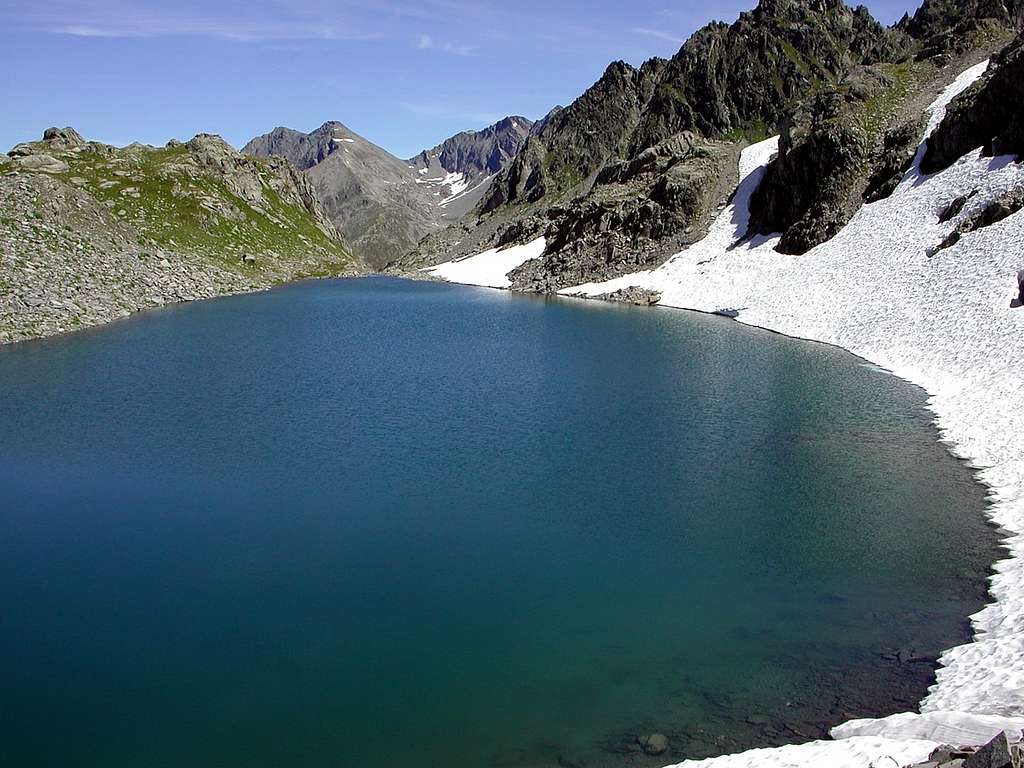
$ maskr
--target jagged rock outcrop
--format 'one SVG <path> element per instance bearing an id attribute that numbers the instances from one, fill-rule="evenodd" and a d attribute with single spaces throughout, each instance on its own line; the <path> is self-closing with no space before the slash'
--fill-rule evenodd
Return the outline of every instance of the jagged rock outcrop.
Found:
<path id="1" fill-rule="evenodd" d="M 111 320 L 141 309 L 170 302 L 259 289 L 298 277 L 354 274 L 364 269 L 327 217 L 309 181 L 283 158 L 264 160 L 242 156 L 217 136 L 200 135 L 185 144 L 173 141 L 161 149 L 135 144 L 121 149 L 85 140 L 71 128 L 46 130 L 43 140 L 15 146 L 0 179 L 0 284 L 11 288 L 0 292 L 0 343 L 55 333 Z"/>
<path id="2" fill-rule="evenodd" d="M 547 209 L 548 225 L 544 232 L 550 257 L 541 261 L 531 260 L 510 274 L 513 287 L 523 290 L 546 291 L 589 280 L 611 278 L 660 260 L 659 244 L 671 241 L 676 250 L 700 237 L 718 203 L 730 194 L 737 181 L 737 153 L 732 143 L 704 140 L 692 133 L 679 134 L 644 151 L 631 160 L 605 165 L 590 195 L 566 205 Z"/>
<path id="3" fill-rule="evenodd" d="M 807 110 L 797 110 L 783 122 L 778 159 L 770 164 L 763 180 L 751 199 L 751 220 L 748 234 L 784 233 L 776 249 L 782 253 L 800 254 L 832 237 L 849 219 L 860 203 L 859 191 L 855 188 L 858 171 L 866 161 L 869 145 L 866 131 L 858 121 L 852 120 L 843 97 L 835 91 L 819 95 Z"/>
<path id="4" fill-rule="evenodd" d="M 1024 209 L 1024 188 L 1016 188 L 1008 191 L 962 219 L 938 247 L 936 251 L 951 247 L 957 243 L 963 235 L 994 224 Z M 969 202 L 969 197 L 964 196 L 954 200 L 940 216 L 939 220 L 942 224 L 959 216 Z"/>
<path id="5" fill-rule="evenodd" d="M 911 166 L 916 155 L 921 137 L 927 124 L 924 114 L 886 131 L 863 195 L 864 202 L 869 203 L 876 202 L 889 196 L 896 188 L 906 172 Z"/>
<path id="6" fill-rule="evenodd" d="M 906 15 L 897 25 L 898 29 L 905 32 L 915 39 L 925 41 L 924 50 L 928 50 L 938 36 L 949 36 L 955 33 L 962 33 L 977 21 L 985 19 L 990 19 L 1012 27 L 1020 27 L 1024 20 L 1024 4 L 1019 0 L 925 0 L 913 16 Z"/>
<path id="7" fill-rule="evenodd" d="M 840 0 L 765 0 L 732 25 L 716 22 L 698 31 L 671 60 L 651 59 L 637 70 L 622 61 L 611 64 L 599 80 L 576 101 L 553 116 L 535 138 L 536 145 L 496 180 L 492 195 L 485 199 L 480 210 L 485 214 L 509 203 L 534 201 L 546 195 L 587 188 L 605 163 L 629 158 L 675 135 L 689 130 L 711 138 L 757 126 L 773 125 L 793 100 L 812 91 L 815 83 L 839 79 L 853 65 L 896 59 L 909 48 L 904 36 L 881 27 L 864 8 L 850 9 Z"/>
<path id="8" fill-rule="evenodd" d="M 796 107 L 782 123 L 779 156 L 769 165 L 763 182 L 752 198 L 749 234 L 783 233 L 776 250 L 790 254 L 801 254 L 832 237 L 845 225 L 863 202 L 872 203 L 891 194 L 913 162 L 924 127 L 922 110 L 930 96 L 927 84 L 952 74 L 983 56 L 980 51 L 1006 37 L 1005 26 L 998 34 L 986 25 L 1009 22 L 1010 15 L 1003 6 L 972 2 L 942 2 L 924 6 L 913 19 L 904 19 L 896 28 L 931 40 L 918 48 L 915 60 L 881 66 L 854 68 L 842 82 L 816 96 L 808 105 Z M 941 45 L 941 52 L 922 55 L 939 36 L 949 34 L 957 39 L 957 45 Z M 986 33 L 974 38 L 961 36 L 966 25 Z M 959 158 L 966 149 L 958 146 L 948 152 Z M 975 12 L 979 17 L 964 16 Z"/>
<path id="9" fill-rule="evenodd" d="M 1019 35 L 1014 41 L 994 57 L 986 74 L 950 104 L 940 125 L 929 139 L 921 167 L 925 173 L 934 173 L 948 167 L 957 159 L 972 150 L 981 147 L 986 154 L 1011 154 L 1019 156 L 1024 152 L 1024 35 Z"/>

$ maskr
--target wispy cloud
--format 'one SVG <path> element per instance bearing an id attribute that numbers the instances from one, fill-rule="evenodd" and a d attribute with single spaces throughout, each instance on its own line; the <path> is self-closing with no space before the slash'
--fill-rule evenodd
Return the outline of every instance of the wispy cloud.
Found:
<path id="1" fill-rule="evenodd" d="M 430 35 L 423 34 L 419 38 L 416 44 L 416 48 L 420 50 L 435 50 L 446 53 L 459 56 L 470 56 L 479 46 L 460 45 L 449 42 L 438 42 Z"/>
<path id="2" fill-rule="evenodd" d="M 651 37 L 681 45 L 685 42 L 685 38 L 680 35 L 672 33 L 667 31 L 642 27 L 636 27 L 631 30 L 634 34 Z"/>
<path id="3" fill-rule="evenodd" d="M 350 41 L 382 39 L 383 35 L 376 31 L 379 27 L 362 25 L 349 14 L 328 11 L 312 14 L 280 5 L 259 13 L 255 11 L 232 15 L 207 9 L 196 3 L 161 4 L 120 0 L 96 0 L 86 3 L 55 0 L 43 7 L 14 0 L 14 5 L 0 11 L 0 21 L 26 29 L 76 37 L 107 38 L 208 37 L 245 42 L 252 41 L 297 40 Z"/>
<path id="4" fill-rule="evenodd" d="M 212 19 L 175 19 L 138 18 L 97 23 L 83 23 L 48 25 L 43 28 L 52 33 L 80 37 L 125 38 L 176 37 L 212 37 L 243 42 L 253 42 L 273 40 L 295 40 L 354 41 L 380 39 L 379 34 L 346 29 L 328 25 L 292 24 L 262 24 Z"/>

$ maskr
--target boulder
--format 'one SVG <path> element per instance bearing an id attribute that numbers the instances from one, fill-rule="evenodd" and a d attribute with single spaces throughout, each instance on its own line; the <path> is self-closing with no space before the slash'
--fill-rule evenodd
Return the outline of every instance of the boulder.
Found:
<path id="1" fill-rule="evenodd" d="M 69 165 L 63 161 L 46 154 L 32 154 L 17 158 L 16 165 L 19 169 L 37 172 L 57 174 L 69 171 Z"/>
<path id="2" fill-rule="evenodd" d="M 963 768 L 1013 768 L 1013 762 L 1011 757 L 1009 744 L 1005 732 L 1002 732 L 964 761 Z"/>
<path id="3" fill-rule="evenodd" d="M 947 223 L 961 213 L 969 199 L 976 193 L 976 190 L 969 195 L 963 195 L 956 198 L 943 210 L 938 219 L 939 223 Z"/>
<path id="4" fill-rule="evenodd" d="M 86 143 L 85 139 L 76 131 L 70 127 L 59 128 L 55 127 L 51 127 L 46 130 L 43 135 L 43 141 L 56 148 L 63 149 L 67 149 L 84 146 Z"/>

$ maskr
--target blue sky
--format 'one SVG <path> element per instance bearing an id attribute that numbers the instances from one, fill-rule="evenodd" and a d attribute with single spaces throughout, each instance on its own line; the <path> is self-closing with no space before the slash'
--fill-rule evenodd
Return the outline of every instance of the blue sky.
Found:
<path id="1" fill-rule="evenodd" d="M 729 21 L 757 0 L 682 1 L 477 0 L 0 0 L 0 70 L 5 80 L 0 121 L 0 150 L 38 136 L 48 125 L 72 125 L 87 137 L 122 145 L 135 140 L 157 144 L 203 131 L 219 133 L 236 146 L 280 124 L 308 131 L 333 118 L 404 158 L 461 130 L 481 127 L 510 113 L 539 118 L 553 105 L 569 103 L 596 79 L 611 60 L 622 59 L 637 64 L 654 55 L 671 56 L 690 33 L 714 17 Z M 868 4 L 877 18 L 888 24 L 918 4 L 915 0 L 880 0 Z"/>

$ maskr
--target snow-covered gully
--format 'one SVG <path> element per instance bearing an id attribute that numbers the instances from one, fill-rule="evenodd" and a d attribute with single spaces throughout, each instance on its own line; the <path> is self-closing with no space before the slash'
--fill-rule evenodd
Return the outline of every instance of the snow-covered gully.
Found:
<path id="1" fill-rule="evenodd" d="M 937 743 L 982 743 L 1001 729 L 1024 729 L 1024 371 L 1024 308 L 1012 308 L 1018 270 L 1024 268 L 1024 211 L 969 234 L 952 247 L 929 255 L 957 223 L 1012 187 L 1024 184 L 1024 168 L 1009 157 L 983 157 L 978 149 L 941 173 L 926 177 L 918 169 L 923 150 L 891 197 L 863 207 L 835 238 L 800 257 L 775 252 L 776 236 L 744 241 L 750 197 L 777 147 L 777 138 L 748 147 L 741 156 L 739 190 L 705 238 L 656 269 L 563 290 L 564 295 L 594 297 L 634 285 L 661 293 L 659 305 L 710 312 L 737 307 L 739 321 L 796 337 L 838 345 L 925 389 L 943 436 L 952 451 L 970 461 L 991 491 L 990 518 L 1007 532 L 1008 558 L 998 563 L 991 585 L 992 603 L 972 618 L 975 640 L 943 653 L 937 681 L 921 704 L 921 714 L 907 713 L 873 721 L 854 721 L 835 728 L 832 740 L 681 763 L 687 768 L 805 767 L 855 768 L 901 766 L 924 760 Z M 541 255 L 543 240 L 515 249 L 487 253 L 435 268 L 433 274 L 455 282 L 508 288 L 507 273 L 527 259 Z M 939 124 L 950 101 L 984 73 L 987 61 L 962 73 L 933 103 L 928 133 Z M 942 224 L 937 219 L 952 200 L 978 190 L 955 220 Z"/>

